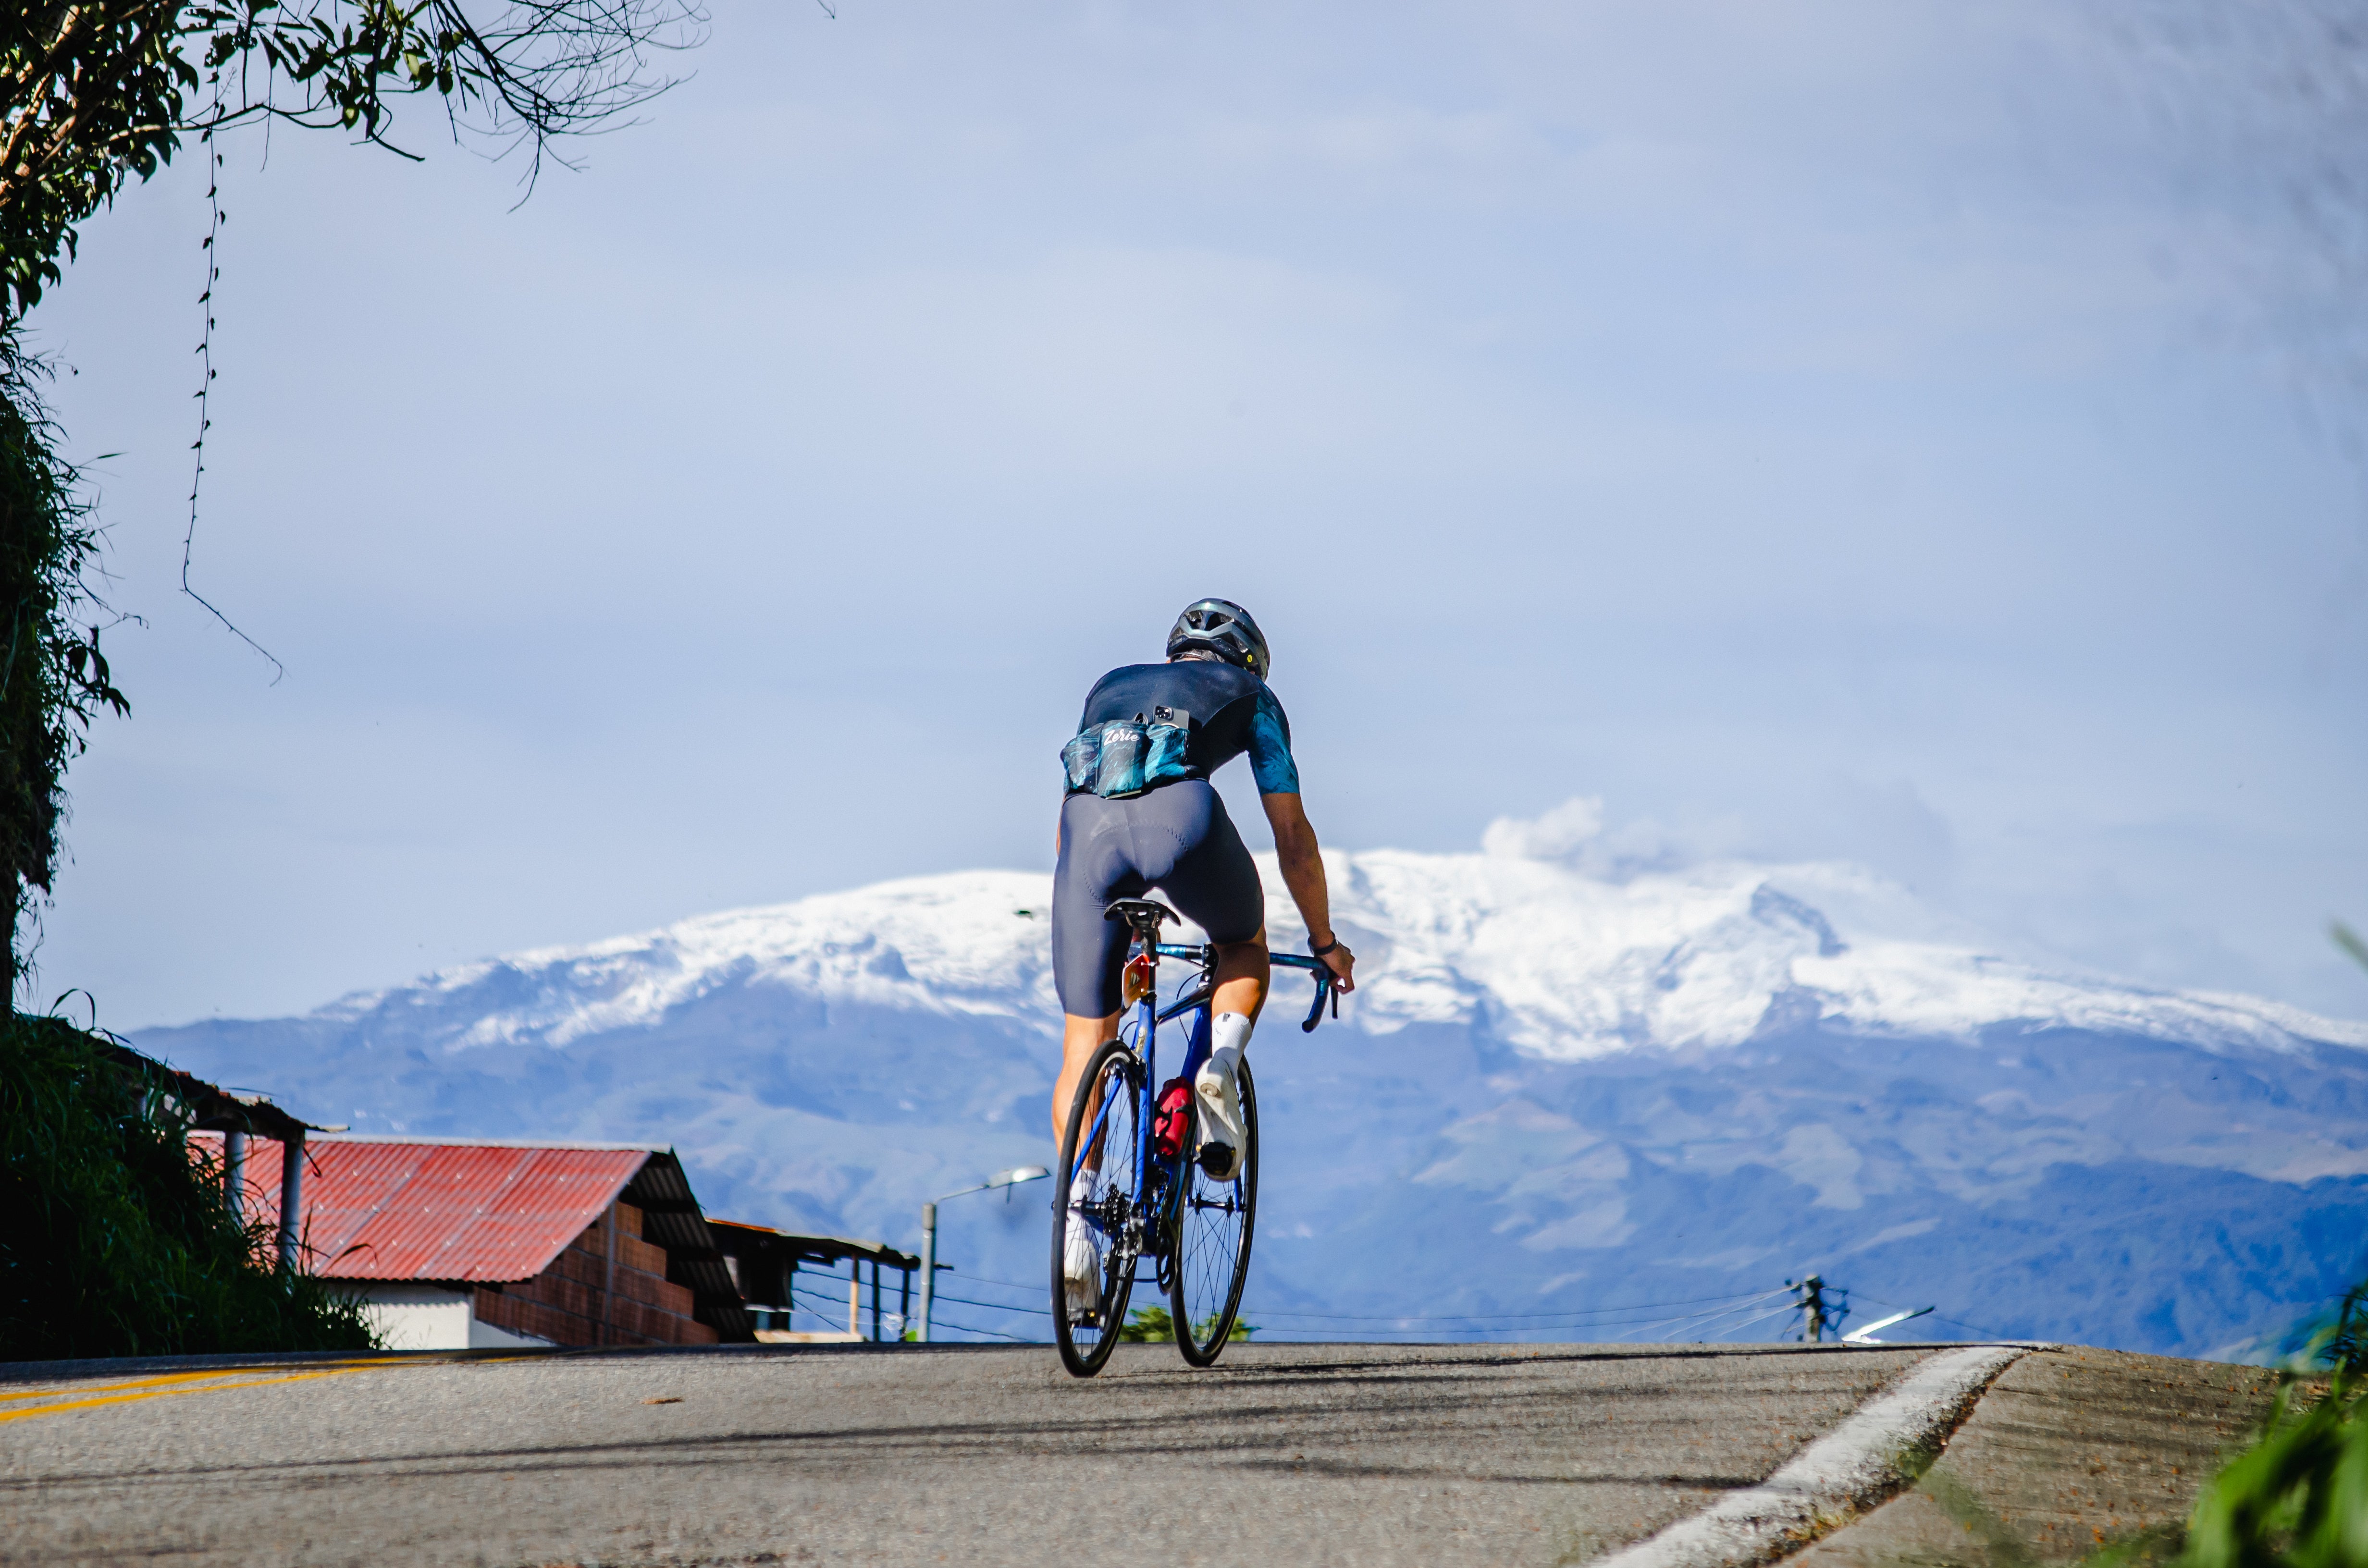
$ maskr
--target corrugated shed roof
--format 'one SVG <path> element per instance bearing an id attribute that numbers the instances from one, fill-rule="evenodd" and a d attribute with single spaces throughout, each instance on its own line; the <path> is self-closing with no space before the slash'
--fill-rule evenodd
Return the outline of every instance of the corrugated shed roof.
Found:
<path id="1" fill-rule="evenodd" d="M 313 1271 L 333 1278 L 512 1282 L 536 1277 L 626 1189 L 657 1152 L 632 1148 L 592 1149 L 313 1138 L 304 1143 L 302 1240 Z M 254 1213 L 277 1223 L 276 1159 L 269 1178 L 249 1182 Z M 690 1196 L 677 1162 L 660 1155 L 669 1178 L 661 1184 Z M 703 1229 L 692 1199 L 689 1217 Z"/>

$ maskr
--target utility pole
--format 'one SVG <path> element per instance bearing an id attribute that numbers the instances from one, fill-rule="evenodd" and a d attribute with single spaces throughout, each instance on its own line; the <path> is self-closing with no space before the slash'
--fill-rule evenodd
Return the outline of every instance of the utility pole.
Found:
<path id="1" fill-rule="evenodd" d="M 916 1338 L 922 1343 L 930 1343 L 936 1264 L 936 1244 L 939 1204 L 967 1193 L 1004 1188 L 1009 1200 L 1009 1188 L 1025 1182 L 1046 1177 L 1052 1173 L 1044 1166 L 1024 1166 L 996 1172 L 981 1184 L 961 1189 L 922 1205 L 923 1242 L 921 1255 L 922 1295 Z"/>
<path id="2" fill-rule="evenodd" d="M 922 1207 L 923 1244 L 921 1251 L 921 1303 L 916 1338 L 923 1343 L 928 1343 L 934 1297 L 935 1256 L 938 1218 L 936 1202 L 927 1202 Z"/>
<path id="3" fill-rule="evenodd" d="M 1789 1281 L 1785 1283 L 1799 1292 L 1794 1307 L 1804 1313 L 1804 1338 L 1810 1343 L 1821 1343 L 1823 1332 L 1829 1323 L 1829 1313 L 1824 1295 L 1825 1285 L 1820 1276 L 1810 1273 L 1798 1282 Z"/>

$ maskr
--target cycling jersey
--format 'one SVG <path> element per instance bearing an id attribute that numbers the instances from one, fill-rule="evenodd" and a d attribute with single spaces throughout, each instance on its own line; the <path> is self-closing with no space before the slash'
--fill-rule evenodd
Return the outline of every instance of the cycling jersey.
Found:
<path id="1" fill-rule="evenodd" d="M 1156 718 L 1158 708 L 1190 715 L 1189 734 L 1181 767 L 1171 778 L 1206 779 L 1222 765 L 1247 752 L 1259 793 L 1299 793 L 1301 788 L 1291 750 L 1288 719 L 1264 681 L 1246 669 L 1212 660 L 1184 660 L 1169 663 L 1124 666 L 1108 674 L 1089 691 L 1077 729 L 1081 732 L 1109 722 Z"/>
<path id="2" fill-rule="evenodd" d="M 1054 979 L 1064 1014 L 1102 1018 L 1121 1008 L 1121 972 L 1132 937 L 1126 926 L 1103 918 L 1110 902 L 1156 891 L 1218 944 L 1250 941 L 1263 926 L 1264 897 L 1257 868 L 1208 776 L 1235 756 L 1247 755 L 1261 794 L 1300 792 L 1286 715 L 1262 680 L 1247 670 L 1210 660 L 1123 666 L 1103 676 L 1088 695 L 1079 724 L 1080 733 L 1120 722 L 1170 722 L 1182 713 L 1188 736 L 1180 767 L 1150 779 L 1139 792 L 1106 799 L 1088 787 L 1072 787 L 1064 802 L 1052 915 Z"/>

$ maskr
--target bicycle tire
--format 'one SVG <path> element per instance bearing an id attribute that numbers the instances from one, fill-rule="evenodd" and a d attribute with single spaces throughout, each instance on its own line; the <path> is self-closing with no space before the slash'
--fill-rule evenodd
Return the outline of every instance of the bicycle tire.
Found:
<path id="1" fill-rule="evenodd" d="M 1140 1059 L 1119 1040 L 1110 1040 L 1099 1049 L 1080 1079 L 1063 1139 L 1053 1209 L 1051 1278 L 1055 1341 L 1067 1371 L 1079 1378 L 1092 1377 L 1107 1363 L 1123 1327 L 1147 1217 L 1133 1209 L 1134 1195 L 1142 1190 L 1140 1119 L 1143 1074 Z M 1068 1220 L 1073 1211 L 1088 1213 L 1105 1245 L 1100 1301 L 1090 1313 L 1073 1312 L 1064 1280 L 1064 1259 Z M 1090 1195 L 1081 1202 L 1069 1194 L 1070 1173 L 1076 1168 L 1078 1142 L 1092 1133 L 1086 1116 L 1098 1085 L 1110 1104 L 1100 1135 L 1101 1162 Z"/>
<path id="2" fill-rule="evenodd" d="M 1254 1237 L 1259 1150 L 1258 1127 L 1254 1084 L 1247 1061 L 1238 1065 L 1236 1078 L 1246 1133 L 1242 1164 L 1234 1180 L 1219 1183 L 1189 1158 L 1179 1164 L 1186 1184 L 1175 1212 L 1173 1234 L 1175 1256 L 1168 1297 L 1178 1353 L 1194 1368 L 1213 1365 L 1231 1337 L 1245 1288 Z M 1196 1135 L 1199 1111 L 1196 1096 L 1194 1108 Z"/>

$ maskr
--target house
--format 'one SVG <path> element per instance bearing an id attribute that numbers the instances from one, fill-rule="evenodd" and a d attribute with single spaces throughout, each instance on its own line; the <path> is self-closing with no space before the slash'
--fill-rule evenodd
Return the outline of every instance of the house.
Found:
<path id="1" fill-rule="evenodd" d="M 314 1135 L 302 1141 L 295 1256 L 313 1273 L 354 1286 L 392 1348 L 746 1343 L 755 1338 L 732 1274 L 674 1153 L 643 1145 Z M 241 1195 L 243 1210 L 279 1230 L 279 1195 L 251 1182 Z"/>
<path id="2" fill-rule="evenodd" d="M 746 1306 L 758 1341 L 768 1343 L 880 1341 L 903 1338 L 910 1312 L 914 1273 L 922 1260 L 875 1241 L 798 1234 L 748 1223 L 715 1219 L 710 1227 Z M 882 1266 L 900 1272 L 898 1304 L 893 1312 L 883 1312 Z M 830 1272 L 805 1270 L 806 1284 L 800 1284 L 800 1264 L 818 1265 L 826 1271 L 844 1266 L 845 1329 L 836 1328 L 842 1282 Z M 870 1312 L 868 1326 L 863 1317 L 863 1272 L 869 1265 Z M 806 1325 L 798 1327 L 799 1313 L 806 1314 Z"/>

